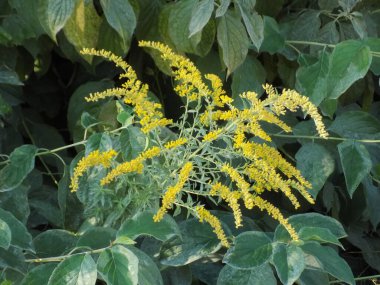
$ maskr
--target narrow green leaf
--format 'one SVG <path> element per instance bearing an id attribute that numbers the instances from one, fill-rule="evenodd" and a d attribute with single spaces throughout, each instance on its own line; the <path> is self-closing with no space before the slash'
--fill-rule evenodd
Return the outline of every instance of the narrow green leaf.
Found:
<path id="1" fill-rule="evenodd" d="M 48 264 L 43 264 L 38 266 L 34 268 L 30 271 L 28 273 L 22 281 L 20 285 L 37 285 L 48 284 L 49 279 L 54 269 L 56 268 L 57 264 L 55 263 L 46 263 Z"/>
<path id="2" fill-rule="evenodd" d="M 65 25 L 67 21 L 73 12 L 75 7 L 76 0 L 68 0 L 64 1 L 56 0 L 40 0 L 38 9 L 39 11 L 38 16 L 41 23 L 50 37 L 56 42 L 56 35 Z"/>
<path id="3" fill-rule="evenodd" d="M 8 249 L 11 243 L 12 235 L 11 231 L 8 225 L 5 221 L 0 218 L 0 247 L 5 248 L 3 249 Z"/>
<path id="4" fill-rule="evenodd" d="M 247 34 L 243 25 L 237 15 L 233 13 L 228 11 L 224 16 L 220 18 L 217 28 L 217 40 L 220 47 L 222 51 L 223 60 L 228 69 L 227 73 L 230 74 L 240 65 L 242 64 L 246 57 L 248 52 L 248 39 Z"/>
<path id="5" fill-rule="evenodd" d="M 197 3 L 192 12 L 189 27 L 189 33 L 190 31 L 189 37 L 190 37 L 201 31 L 206 25 L 210 19 L 214 8 L 214 0 L 202 0 L 198 3 Z"/>
<path id="6" fill-rule="evenodd" d="M 154 222 L 153 219 L 154 213 L 149 211 L 145 211 L 137 214 L 133 217 L 125 221 L 120 228 L 117 234 L 117 238 L 125 236 L 134 240 L 141 235 L 146 235 L 151 236 L 159 240 L 164 241 L 175 236 L 179 236 L 180 232 L 177 224 L 173 218 L 169 215 L 165 215 L 162 221 L 158 222 Z"/>
<path id="7" fill-rule="evenodd" d="M 54 270 L 50 278 L 49 277 L 48 285 L 95 285 L 97 277 L 97 272 L 96 265 L 90 254 L 76 254 L 78 255 L 73 255 L 59 263 L 57 267 Z"/>
<path id="8" fill-rule="evenodd" d="M 363 144 L 358 143 L 354 141 L 347 140 L 343 142 L 338 145 L 338 150 L 344 174 L 347 188 L 349 194 L 351 198 L 357 188 L 361 182 L 369 173 L 372 167 L 372 162 L 369 154 L 367 150 Z"/>
<path id="9" fill-rule="evenodd" d="M 344 259 L 339 256 L 336 251 L 329 247 L 319 245 L 319 244 L 314 242 L 312 243 L 308 243 L 301 246 L 303 251 L 317 258 L 324 270 L 339 280 L 346 282 L 346 283 L 354 285 L 355 283 L 354 277 L 350 268 Z"/>
<path id="10" fill-rule="evenodd" d="M 331 56 L 330 67 L 328 75 L 328 90 L 329 98 L 334 99 L 339 97 L 356 81 L 364 77 L 367 73 L 371 64 L 372 58 L 369 47 L 363 44 L 362 42 L 353 40 L 348 40 L 337 44 Z"/>
<path id="11" fill-rule="evenodd" d="M 0 208 L 0 219 L 7 224 L 10 230 L 11 234 L 11 239 L 10 244 L 18 248 L 33 251 L 32 238 L 26 227 L 9 212 L 4 210 Z"/>
<path id="12" fill-rule="evenodd" d="M 314 143 L 309 143 L 303 145 L 297 152 L 295 157 L 297 161 L 297 167 L 301 172 L 304 177 L 312 184 L 312 188 L 309 193 L 315 198 L 316 198 L 320 190 L 321 190 L 327 179 L 334 171 L 335 163 L 333 158 L 329 152 L 321 145 Z"/>
<path id="13" fill-rule="evenodd" d="M 226 13 L 231 2 L 231 0 L 221 0 L 220 3 L 219 7 L 217 8 L 215 13 L 215 17 L 221 17 Z"/>
<path id="14" fill-rule="evenodd" d="M 135 14 L 133 8 L 128 0 L 100 0 L 100 3 L 103 9 L 103 11 L 108 23 L 116 30 L 121 37 L 124 43 L 124 46 L 129 47 L 131 39 L 137 23 Z"/>
<path id="15" fill-rule="evenodd" d="M 263 232 L 251 231 L 249 232 L 245 232 L 237 236 L 233 247 L 229 249 L 223 259 L 223 262 L 233 267 L 240 269 L 251 269 L 255 267 L 260 266 L 268 262 L 272 255 L 272 247 L 271 240 Z"/>
<path id="16" fill-rule="evenodd" d="M 122 246 L 117 245 L 113 247 L 102 252 L 99 257 L 97 263 L 98 272 L 108 285 L 138 285 L 138 265 L 139 261 L 135 254 L 130 250 Z"/>
<path id="17" fill-rule="evenodd" d="M 344 230 L 343 226 L 336 220 L 330 217 L 326 216 L 316 213 L 308 213 L 302 214 L 294 215 L 288 218 L 288 221 L 296 231 L 299 234 L 303 228 L 307 227 L 322 228 L 328 229 L 335 237 L 339 239 L 348 236 Z M 282 225 L 278 225 L 275 231 L 274 241 L 288 242 L 291 240 L 290 235 Z"/>
<path id="18" fill-rule="evenodd" d="M 269 264 L 265 264 L 248 270 L 246 269 L 244 270 L 235 268 L 229 265 L 224 266 L 220 273 L 217 281 L 217 285 L 276 285 L 277 283 L 276 279 L 271 268 Z"/>
<path id="19" fill-rule="evenodd" d="M 18 74 L 13 70 L 12 70 L 6 66 L 2 65 L 0 67 L 0 84 L 19 85 L 23 85 L 23 84 L 20 80 Z"/>
<path id="20" fill-rule="evenodd" d="M 299 278 L 305 267 L 304 255 L 302 251 L 299 247 L 295 246 L 288 246 L 284 244 L 278 244 L 275 248 L 273 255 L 273 262 L 278 275 L 282 283 L 286 285 L 291 285 Z"/>

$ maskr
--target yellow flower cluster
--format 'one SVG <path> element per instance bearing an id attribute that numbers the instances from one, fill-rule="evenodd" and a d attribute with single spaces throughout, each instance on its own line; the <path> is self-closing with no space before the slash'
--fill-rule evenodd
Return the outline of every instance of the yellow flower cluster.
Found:
<path id="1" fill-rule="evenodd" d="M 147 159 L 149 159 L 159 155 L 160 153 L 160 148 L 156 147 L 152 147 L 139 155 L 138 157 L 130 161 L 125 162 L 120 164 L 106 175 L 99 183 L 103 186 L 110 183 L 117 177 L 121 175 L 133 172 L 140 173 L 142 173 L 144 167 L 143 162 Z"/>
<path id="2" fill-rule="evenodd" d="M 182 168 L 180 171 L 179 176 L 177 183 L 173 186 L 168 187 L 168 188 L 163 197 L 162 201 L 162 205 L 156 214 L 155 214 L 153 218 L 155 222 L 159 222 L 163 217 L 167 210 L 171 208 L 173 203 L 174 202 L 177 195 L 182 189 L 184 185 L 188 179 L 192 170 L 193 166 L 191 162 L 187 162 Z"/>
<path id="3" fill-rule="evenodd" d="M 140 123 L 142 126 L 142 130 L 145 134 L 157 127 L 172 124 L 172 120 L 165 118 L 160 110 L 162 108 L 161 104 L 152 102 L 148 98 L 148 85 L 144 84 L 138 79 L 136 74 L 130 65 L 129 65 L 119 57 L 107 51 L 91 49 L 83 49 L 80 53 L 87 55 L 101 56 L 115 63 L 119 67 L 125 71 L 120 75 L 120 79 L 125 79 L 126 81 L 122 84 L 121 88 L 113 88 L 100 92 L 92 93 L 85 99 L 90 102 L 97 101 L 109 97 L 116 97 L 123 100 L 127 104 L 131 104 L 134 108 L 135 112 L 140 119 Z"/>
<path id="4" fill-rule="evenodd" d="M 70 187 L 71 191 L 72 192 L 76 192 L 79 187 L 79 180 L 82 175 L 86 172 L 86 170 L 92 167 L 100 165 L 106 168 L 107 168 L 111 166 L 111 161 L 113 157 L 117 155 L 117 152 L 112 149 L 107 151 L 103 152 L 96 150 L 92 152 L 87 156 L 82 158 L 78 163 L 74 170 L 74 173 L 71 179 Z"/>
<path id="5" fill-rule="evenodd" d="M 179 139 L 172 141 L 167 142 L 164 146 L 166 149 L 172 149 L 180 146 L 186 143 L 187 141 L 187 139 L 185 138 L 179 138 Z"/>
<path id="6" fill-rule="evenodd" d="M 207 210 L 202 206 L 196 206 L 196 211 L 199 217 L 200 221 L 201 222 L 205 221 L 210 224 L 210 226 L 214 229 L 213 231 L 217 236 L 221 242 L 222 246 L 229 248 L 230 246 L 224 231 L 222 227 L 221 223 L 218 218 L 213 215 Z"/>
<path id="7" fill-rule="evenodd" d="M 222 129 L 217 129 L 212 131 L 211 131 L 204 136 L 203 138 L 203 142 L 209 142 L 214 140 L 218 138 L 218 136 L 222 133 Z"/>
<path id="8" fill-rule="evenodd" d="M 224 107 L 225 104 L 231 104 L 234 100 L 228 96 L 227 95 L 223 88 L 223 85 L 221 79 L 216 75 L 212 74 L 208 74 L 204 76 L 206 77 L 205 78 L 211 82 L 211 84 L 213 91 L 211 92 L 211 96 L 213 100 L 214 105 L 218 107 Z"/>

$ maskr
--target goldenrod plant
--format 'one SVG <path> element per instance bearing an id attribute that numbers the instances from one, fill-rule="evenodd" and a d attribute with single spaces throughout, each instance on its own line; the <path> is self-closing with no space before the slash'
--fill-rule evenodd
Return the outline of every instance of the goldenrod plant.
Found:
<path id="1" fill-rule="evenodd" d="M 120 104 L 133 106 L 134 110 L 133 121 L 127 127 L 138 127 L 146 140 L 145 148 L 132 159 L 126 160 L 112 148 L 104 151 L 95 150 L 81 159 L 75 168 L 71 180 L 71 191 L 78 191 L 87 181 L 86 170 L 96 166 L 104 169 L 98 179 L 99 187 L 87 191 L 122 191 L 133 200 L 139 200 L 142 192 L 146 192 L 144 201 L 139 201 L 139 208 L 152 208 L 157 211 L 153 218 L 155 222 L 160 222 L 166 213 L 176 207 L 182 207 L 201 220 L 210 224 L 223 245 L 228 248 L 234 238 L 226 235 L 220 221 L 207 209 L 203 201 L 211 199 L 217 203 L 227 202 L 233 213 L 236 227 L 242 226 L 242 206 L 249 210 L 255 207 L 267 213 L 285 227 L 293 240 L 298 241 L 299 237 L 294 228 L 277 207 L 260 196 L 266 191 L 279 192 L 286 196 L 296 209 L 300 207 L 299 199 L 295 193 L 299 193 L 306 201 L 313 204 L 314 200 L 308 191 L 312 186 L 292 164 L 287 161 L 274 147 L 270 146 L 271 138 L 261 123 L 274 124 L 285 132 L 291 132 L 291 127 L 281 120 L 281 116 L 288 110 L 294 112 L 299 108 L 315 122 L 317 132 L 322 139 L 328 136 L 316 107 L 305 97 L 292 90 L 283 89 L 280 93 L 268 83 L 263 87 L 268 95 L 262 101 L 255 92 L 246 92 L 240 95 L 248 103 L 246 108 L 240 109 L 234 106 L 233 99 L 227 95 L 223 88 L 221 79 L 213 74 L 203 75 L 189 59 L 172 51 L 169 47 L 161 43 L 141 41 L 138 46 L 158 51 L 165 62 L 171 67 L 174 80 L 174 89 L 178 95 L 184 99 L 183 114 L 178 122 L 164 117 L 161 105 L 152 101 L 148 95 L 148 86 L 140 81 L 131 66 L 116 55 L 104 50 L 84 49 L 80 52 L 85 55 L 100 56 L 113 62 L 123 71 L 119 77 L 123 82 L 120 87 L 90 94 L 86 99 L 89 103 L 110 97 L 116 99 Z M 174 139 L 164 135 L 164 128 L 176 131 Z M 144 187 L 135 188 L 131 181 L 144 180 Z M 162 203 L 159 209 L 157 202 L 160 198 Z"/>

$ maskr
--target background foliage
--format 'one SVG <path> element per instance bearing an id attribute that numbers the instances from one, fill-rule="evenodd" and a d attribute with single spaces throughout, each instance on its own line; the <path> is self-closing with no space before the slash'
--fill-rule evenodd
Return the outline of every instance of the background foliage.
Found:
<path id="1" fill-rule="evenodd" d="M 280 281 L 285 284 L 314 284 L 312 280 L 333 280 L 332 276 L 349 284 L 354 282 L 347 266 L 332 248 L 318 245 L 323 242 L 340 245 L 338 240 L 347 234 L 338 253 L 349 264 L 356 278 L 379 274 L 380 266 L 379 206 L 380 202 L 380 99 L 380 2 L 375 0 L 272 0 L 200 0 L 161 1 L 157 0 L 66 0 L 0 0 L 0 165 L 0 260 L 2 284 L 61 284 L 65 274 L 76 277 L 69 284 L 95 284 L 97 277 L 110 284 L 154 284 L 151 280 L 160 280 L 158 284 L 239 284 L 268 284 Z M 184 221 L 181 214 L 175 220 L 168 218 L 160 228 L 145 226 L 151 215 L 131 213 L 122 225 L 95 227 L 85 217 L 88 210 L 96 211 L 102 200 L 98 197 L 96 208 L 68 192 L 70 169 L 81 151 L 87 152 L 114 143 L 107 132 L 118 127 L 128 116 L 125 111 L 116 116 L 118 106 L 113 102 L 87 103 L 82 99 L 90 93 L 112 87 L 118 70 L 100 59 L 80 55 L 78 51 L 85 47 L 104 48 L 126 58 L 144 81 L 149 83 L 153 97 L 162 102 L 168 117 L 179 118 L 181 100 L 173 93 L 169 70 L 156 53 L 137 48 L 139 39 L 162 41 L 181 53 L 186 53 L 204 73 L 215 73 L 225 79 L 225 85 L 239 106 L 245 104 L 237 95 L 251 89 L 262 95 L 262 84 L 267 81 L 280 88 L 292 88 L 307 96 L 320 108 L 331 136 L 329 140 L 322 140 L 315 136 L 313 126 L 300 114 L 283 118 L 295 128 L 292 136 L 272 131 L 273 143 L 313 184 L 312 194 L 318 200 L 315 206 L 304 205 L 301 212 L 309 214 L 300 219 L 311 223 L 303 228 L 304 236 L 318 236 L 317 242 L 304 246 L 279 246 L 265 259 L 265 252 L 260 252 L 262 266 L 238 264 L 242 256 L 238 244 L 248 238 L 262 245 L 281 240 L 280 230 L 273 221 L 259 213 L 247 213 L 247 226 L 237 233 L 236 247 L 223 257 L 219 244 L 210 229 L 192 219 Z M 136 129 L 128 129 L 122 143 L 134 153 L 142 142 Z M 345 227 L 329 236 L 327 216 L 335 218 Z M 275 202 L 290 215 L 295 214 L 285 200 Z M 225 212 L 221 213 L 227 226 L 232 221 Z M 304 256 L 308 257 L 304 264 L 294 262 Z M 126 267 L 135 268 L 130 275 L 125 275 Z M 175 237 L 181 234 L 185 239 L 180 244 Z M 71 252 L 86 253 L 64 257 Z M 84 150 L 82 138 L 88 139 Z M 40 265 L 39 258 L 49 261 Z M 337 269 L 334 265 L 333 260 L 339 260 Z M 312 223 L 321 220 L 319 226 Z"/>

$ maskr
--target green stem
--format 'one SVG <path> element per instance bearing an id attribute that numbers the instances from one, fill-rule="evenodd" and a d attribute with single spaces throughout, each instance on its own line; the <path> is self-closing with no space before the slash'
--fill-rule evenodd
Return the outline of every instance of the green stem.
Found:
<path id="1" fill-rule="evenodd" d="M 371 276 L 367 276 L 355 278 L 353 279 L 356 281 L 366 280 L 371 279 L 380 278 L 380 275 L 373 275 Z M 329 284 L 331 284 L 344 283 L 344 282 L 337 280 L 333 281 L 330 281 Z"/>
<path id="2" fill-rule="evenodd" d="M 315 140 L 313 139 L 320 140 L 328 140 L 343 141 L 352 140 L 356 142 L 366 143 L 370 144 L 373 143 L 380 143 L 380 140 L 362 139 L 341 138 L 339 137 L 330 137 L 324 138 L 317 136 L 297 135 L 276 134 L 269 134 L 270 136 L 277 137 L 289 138 L 302 139 L 308 139 Z"/>

